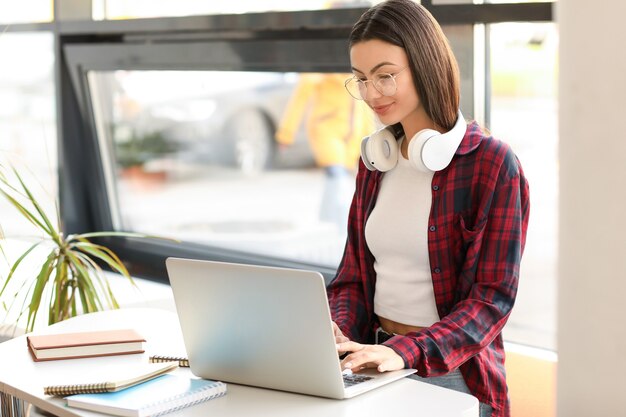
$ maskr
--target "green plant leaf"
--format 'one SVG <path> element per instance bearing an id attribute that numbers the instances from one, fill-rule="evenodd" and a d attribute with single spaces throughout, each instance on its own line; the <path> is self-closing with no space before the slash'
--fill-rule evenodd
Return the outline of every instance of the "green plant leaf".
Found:
<path id="1" fill-rule="evenodd" d="M 127 269 L 121 260 L 113 251 L 106 247 L 88 242 L 80 242 L 74 245 L 74 246 L 80 250 L 90 255 L 103 261 L 113 269 L 121 274 L 130 280 L 132 284 L 136 286 L 135 282 L 130 275 Z"/>
<path id="2" fill-rule="evenodd" d="M 44 231 L 50 236 L 53 230 L 47 227 L 29 210 L 15 197 L 18 196 L 23 199 L 28 200 L 32 205 L 34 199 L 32 195 L 25 195 L 18 189 L 12 185 L 6 175 L 3 172 L 0 178 L 0 193 L 5 196 L 6 199 L 34 225 Z M 25 186 L 15 168 L 11 167 L 13 171 L 22 185 Z M 30 193 L 28 189 L 26 190 Z"/>
<path id="3" fill-rule="evenodd" d="M 13 167 L 12 169 L 14 173 L 21 185 L 29 200 L 33 206 L 37 211 L 39 213 L 40 217 L 46 225 L 50 235 L 56 243 L 60 243 L 59 239 L 59 235 L 47 216 L 29 189 L 26 185 L 16 169 Z"/>
<path id="4" fill-rule="evenodd" d="M 70 311 L 71 316 L 76 316 L 78 313 L 76 301 L 76 299 L 77 298 L 73 297 L 71 303 Z"/>
<path id="5" fill-rule="evenodd" d="M 67 292 L 65 291 L 67 279 L 67 270 L 66 257 L 60 252 L 55 267 L 56 272 L 55 277 L 55 282 L 53 287 L 53 291 L 50 297 L 49 308 L 49 324 L 52 324 L 58 321 L 58 317 L 62 316 L 62 312 L 66 308 L 67 296 Z"/>
<path id="6" fill-rule="evenodd" d="M 77 281 L 77 286 L 76 288 L 78 292 L 78 298 L 81 303 L 83 313 L 87 313 L 91 311 L 91 307 L 92 303 L 90 300 L 91 295 L 90 294 L 90 290 L 85 288 L 84 281 Z M 73 301 L 73 307 L 76 311 L 76 298 Z"/>
<path id="7" fill-rule="evenodd" d="M 67 251 L 66 254 L 70 262 L 72 268 L 76 269 L 76 285 L 81 296 L 81 302 L 83 302 L 83 306 L 87 308 L 85 312 L 97 311 L 103 307 L 98 292 L 95 287 L 89 271 L 89 262 L 84 263 L 79 254 L 72 251 Z"/>
<path id="8" fill-rule="evenodd" d="M 0 189 L 0 193 L 8 200 L 10 204 L 16 208 L 19 212 L 23 214 L 26 219 L 34 225 L 42 230 L 51 237 L 51 231 L 47 229 L 45 225 L 41 222 L 27 209 L 16 199 L 4 190 Z"/>
<path id="9" fill-rule="evenodd" d="M 107 305 L 112 308 L 116 308 L 117 302 L 110 288 L 109 282 L 104 275 L 102 270 L 98 264 L 86 254 L 79 252 L 75 252 L 75 255 L 81 259 L 82 259 L 83 263 L 90 265 L 93 271 L 101 290 L 104 294 L 105 300 Z"/>
<path id="10" fill-rule="evenodd" d="M 63 282 L 59 281 L 56 286 L 55 284 L 56 292 L 53 299 L 52 296 L 50 302 L 51 305 L 49 319 L 49 325 L 59 322 L 67 318 L 71 317 L 71 307 L 73 295 L 71 291 L 73 288 L 71 280 L 65 278 Z M 64 260 L 61 268 L 67 268 L 67 264 Z"/>
<path id="11" fill-rule="evenodd" d="M 50 276 L 50 274 L 54 268 L 51 266 L 57 257 L 55 248 L 49 255 L 43 265 L 36 279 L 34 289 L 28 309 L 27 327 L 26 327 L 27 331 L 33 331 L 37 315 L 39 310 L 43 293 Z"/>
<path id="12" fill-rule="evenodd" d="M 57 229 L 58 231 L 62 231 L 63 230 L 62 226 L 62 222 L 60 210 L 59 203 L 57 199 L 54 199 L 54 205 L 56 216 L 57 225 Z"/>
<path id="13" fill-rule="evenodd" d="M 4 248 L 2 244 L 0 242 L 0 253 L 4 259 L 7 263 L 8 265 L 8 259 L 4 250 Z M 6 239 L 4 231 L 1 225 L 0 226 L 0 241 L 4 241 Z"/>
<path id="14" fill-rule="evenodd" d="M 2 296 L 8 284 L 12 278 L 15 272 L 25 257 L 30 253 L 38 246 L 44 242 L 40 241 L 34 244 L 19 257 L 15 262 L 11 268 L 9 273 L 1 290 L 0 291 L 0 297 Z"/>
<path id="15" fill-rule="evenodd" d="M 178 243 L 182 242 L 180 240 L 173 238 L 166 237 L 133 232 L 104 231 L 100 232 L 92 232 L 68 236 L 67 241 L 70 242 L 76 240 L 86 239 L 90 239 L 96 237 L 120 237 L 141 238 L 145 238 L 161 240 Z"/>

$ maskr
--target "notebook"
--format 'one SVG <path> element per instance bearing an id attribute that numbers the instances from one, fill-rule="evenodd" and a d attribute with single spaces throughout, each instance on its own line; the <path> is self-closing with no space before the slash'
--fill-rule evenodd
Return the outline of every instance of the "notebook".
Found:
<path id="1" fill-rule="evenodd" d="M 125 417 L 143 417 L 159 415 L 171 412 L 225 395 L 227 390 L 227 385 L 221 382 L 202 379 L 195 379 L 183 376 L 166 374 L 154 379 L 117 392 L 93 394 L 79 394 L 66 397 L 67 406 Z"/>
<path id="2" fill-rule="evenodd" d="M 117 330 L 111 330 L 41 335 L 27 335 L 27 342 L 30 353 L 35 361 L 41 361 L 63 359 L 72 359 L 88 357 L 126 354 L 135 353 L 143 353 L 145 339 L 133 329 L 121 329 Z"/>
<path id="3" fill-rule="evenodd" d="M 109 365 L 103 368 L 98 368 L 92 369 L 87 373 L 69 380 L 67 376 L 59 375 L 57 384 L 44 387 L 44 394 L 60 396 L 84 393 L 115 392 L 141 383 L 157 377 L 178 368 L 178 362 L 164 362 L 162 363 L 140 363 L 117 365 Z"/>
<path id="4" fill-rule="evenodd" d="M 354 374 L 371 379 L 345 387 L 333 333 L 324 280 L 320 272 L 175 258 L 167 258 L 166 264 L 191 369 L 194 374 L 203 378 L 337 399 L 348 398 L 397 380 L 415 372 L 409 369 L 380 373 L 374 369 Z"/>

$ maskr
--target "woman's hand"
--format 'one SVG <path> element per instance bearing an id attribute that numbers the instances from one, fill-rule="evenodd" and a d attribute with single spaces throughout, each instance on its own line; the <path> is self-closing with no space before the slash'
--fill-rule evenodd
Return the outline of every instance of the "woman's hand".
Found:
<path id="1" fill-rule="evenodd" d="M 342 369 L 350 369 L 353 373 L 365 368 L 376 368 L 380 372 L 398 370 L 404 368 L 404 361 L 392 348 L 382 345 L 365 345 L 350 341 L 338 344 L 338 352 L 352 352 L 343 359 L 341 363 Z"/>
<path id="2" fill-rule="evenodd" d="M 332 324 L 334 334 L 335 338 L 335 343 L 340 344 L 340 343 L 344 343 L 349 341 L 349 338 L 343 335 L 342 331 L 339 328 L 337 324 L 333 321 Z"/>

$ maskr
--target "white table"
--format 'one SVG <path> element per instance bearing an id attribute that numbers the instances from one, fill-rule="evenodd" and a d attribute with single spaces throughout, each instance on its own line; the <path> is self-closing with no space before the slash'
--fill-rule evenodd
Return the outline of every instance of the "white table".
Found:
<path id="1" fill-rule="evenodd" d="M 138 308 L 107 311 L 79 316 L 46 328 L 38 333 L 50 333 L 121 328 L 137 328 L 148 341 L 145 354 L 126 355 L 96 358 L 40 362 L 34 362 L 27 351 L 25 335 L 0 344 L 0 390 L 3 402 L 2 417 L 21 415 L 24 410 L 20 405 L 25 401 L 57 416 L 102 416 L 102 414 L 65 407 L 63 399 L 44 395 L 42 387 L 53 384 L 59 379 L 59 375 L 87 373 L 94 367 L 146 361 L 151 354 L 184 354 L 184 348 L 177 315 L 166 310 Z M 478 417 L 478 400 L 472 396 L 409 379 L 404 379 L 348 400 L 335 400 L 238 385 L 229 383 L 227 395 L 171 414 L 190 416 L 260 416 L 284 417 L 356 416 L 396 416 L 419 415 L 433 417 Z M 189 368 L 181 368 L 173 372 L 191 375 Z"/>

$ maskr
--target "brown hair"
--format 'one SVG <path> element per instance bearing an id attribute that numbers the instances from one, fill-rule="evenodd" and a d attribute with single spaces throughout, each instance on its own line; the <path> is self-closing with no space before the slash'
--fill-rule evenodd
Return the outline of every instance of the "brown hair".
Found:
<path id="1" fill-rule="evenodd" d="M 418 95 L 426 113 L 436 125 L 447 130 L 451 130 L 456 121 L 460 98 L 459 71 L 456 59 L 440 26 L 427 9 L 411 0 L 387 0 L 367 10 L 353 27 L 349 39 L 350 48 L 358 42 L 377 39 L 403 48 L 408 56 L 409 64 Z"/>

